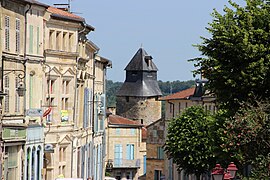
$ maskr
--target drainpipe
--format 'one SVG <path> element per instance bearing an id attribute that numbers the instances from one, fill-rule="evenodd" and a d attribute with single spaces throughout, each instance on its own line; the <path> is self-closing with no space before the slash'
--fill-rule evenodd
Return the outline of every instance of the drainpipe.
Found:
<path id="1" fill-rule="evenodd" d="M 26 88 L 26 70 L 27 54 L 26 48 L 27 46 L 27 29 L 28 23 L 27 18 L 27 14 L 31 8 L 32 6 L 31 4 L 27 4 L 28 6 L 28 10 L 27 8 L 24 14 L 25 19 L 24 30 L 24 35 L 25 39 L 24 40 L 24 58 L 23 62 L 24 70 L 24 80 L 23 82 Z M 24 94 L 23 101 L 24 101 L 23 104 L 24 105 L 23 112 L 23 116 L 25 119 L 26 109 L 26 94 Z M 24 159 L 22 162 L 22 175 L 20 176 L 24 177 L 24 173 L 28 173 L 24 171 L 26 167 L 24 167 L 25 165 Z M 24 121 L 25 123 L 25 120 Z"/>
<path id="2" fill-rule="evenodd" d="M 92 147 L 91 152 L 92 162 L 91 169 L 90 168 L 91 172 L 91 176 L 93 176 L 94 168 L 94 164 L 93 165 L 92 163 L 94 163 L 93 155 L 94 155 L 93 148 L 94 150 L 94 133 L 95 135 L 94 126 L 95 128 L 94 122 L 95 116 L 94 118 L 95 112 L 95 77 L 96 79 L 95 73 L 96 69 L 95 71 L 96 66 L 95 68 L 96 62 L 96 55 L 98 54 L 98 50 L 94 52 L 93 57 L 93 82 L 92 86 L 93 90 L 92 97 L 92 116 L 91 121 L 90 125 L 91 123 L 92 133 Z"/>
<path id="3" fill-rule="evenodd" d="M 25 36 L 24 45 L 24 64 L 23 62 L 24 68 L 24 84 L 26 87 L 26 70 L 27 54 L 26 48 L 27 46 L 27 32 L 28 34 L 27 29 L 28 24 L 27 19 L 27 14 L 31 8 L 33 6 L 30 4 L 27 5 L 30 7 L 26 10 L 24 15 L 25 17 L 25 27 L 24 31 L 25 29 L 24 38 Z M 26 95 L 24 95 L 24 110 L 23 114 L 25 117 L 26 109 Z"/>

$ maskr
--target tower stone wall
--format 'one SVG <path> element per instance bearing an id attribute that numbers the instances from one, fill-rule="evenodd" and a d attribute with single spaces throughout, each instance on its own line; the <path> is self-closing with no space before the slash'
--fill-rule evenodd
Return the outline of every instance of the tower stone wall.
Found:
<path id="1" fill-rule="evenodd" d="M 152 57 L 146 53 L 144 49 L 140 48 L 136 53 L 128 64 L 125 69 L 126 73 L 126 77 L 125 81 L 120 89 L 116 95 L 116 114 L 127 118 L 139 121 L 141 124 L 148 125 L 157 120 L 161 119 L 161 103 L 158 99 L 162 94 L 157 81 L 157 73 L 158 69 L 152 60 Z"/>
<path id="2" fill-rule="evenodd" d="M 157 97 L 125 97 L 121 96 L 121 97 L 118 96 L 116 100 L 117 102 L 116 114 L 124 117 L 130 119 L 139 121 L 141 124 L 148 125 L 157 120 L 161 118 L 161 101 L 157 101 Z"/>

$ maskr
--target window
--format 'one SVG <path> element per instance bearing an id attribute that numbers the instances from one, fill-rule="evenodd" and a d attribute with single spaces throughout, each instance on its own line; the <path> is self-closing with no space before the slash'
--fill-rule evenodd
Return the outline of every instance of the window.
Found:
<path id="1" fill-rule="evenodd" d="M 66 160 L 66 151 L 67 147 L 60 147 L 59 150 L 59 174 L 63 174 L 65 177 L 65 163 L 64 163 Z"/>
<path id="2" fill-rule="evenodd" d="M 63 80 L 62 87 L 62 93 L 65 94 L 69 94 L 69 87 L 70 81 L 68 80 Z"/>
<path id="3" fill-rule="evenodd" d="M 154 180 L 160 180 L 161 178 L 161 171 L 159 170 L 155 170 L 154 173 Z"/>
<path id="4" fill-rule="evenodd" d="M 4 78 L 4 91 L 6 95 L 5 98 L 5 102 L 4 103 L 5 105 L 4 112 L 9 112 L 9 85 L 10 81 L 9 83 L 9 78 L 10 77 L 6 76 Z"/>
<path id="5" fill-rule="evenodd" d="M 68 97 L 69 90 L 69 86 L 70 82 L 69 84 L 70 81 L 66 80 L 63 80 L 62 85 L 62 96 L 63 94 L 62 101 L 62 110 L 68 110 L 69 106 L 68 107 L 69 101 L 69 95 Z"/>
<path id="6" fill-rule="evenodd" d="M 179 115 L 181 112 L 181 103 L 179 101 Z"/>
<path id="7" fill-rule="evenodd" d="M 8 51 L 10 50 L 10 17 L 9 16 L 5 16 L 5 50 Z"/>
<path id="8" fill-rule="evenodd" d="M 117 167 L 121 166 L 122 162 L 122 145 L 120 144 L 115 144 L 114 151 L 114 166 Z"/>
<path id="9" fill-rule="evenodd" d="M 188 102 L 185 103 L 185 108 L 189 107 L 188 106 Z"/>
<path id="10" fill-rule="evenodd" d="M 152 133 L 153 133 L 153 137 L 157 137 L 157 130 L 153 130 Z"/>
<path id="11" fill-rule="evenodd" d="M 157 159 L 164 159 L 164 152 L 162 147 L 157 147 Z"/>
<path id="12" fill-rule="evenodd" d="M 84 105 L 83 114 L 84 112 L 83 117 L 83 127 L 85 128 L 89 126 L 89 123 L 91 116 L 92 103 L 89 101 L 91 101 L 92 93 L 91 89 L 87 88 L 85 88 L 84 91 Z M 91 122 L 90 123 L 91 125 Z"/>
<path id="13" fill-rule="evenodd" d="M 56 34 L 56 50 L 61 50 L 61 32 L 57 31 Z"/>
<path id="14" fill-rule="evenodd" d="M 73 41 L 74 43 L 73 37 L 74 39 L 73 33 L 70 33 L 69 36 L 69 51 L 72 52 L 73 50 Z"/>
<path id="15" fill-rule="evenodd" d="M 116 135 L 120 135 L 121 133 L 121 132 L 120 128 L 116 128 L 115 131 L 115 132 Z"/>
<path id="16" fill-rule="evenodd" d="M 33 42 L 34 44 L 33 39 L 33 25 L 29 25 L 29 53 L 33 53 Z"/>
<path id="17" fill-rule="evenodd" d="M 17 92 L 15 95 L 15 112 L 20 112 L 20 98 Z M 19 79 L 20 78 L 16 77 L 15 82 L 15 89 L 17 89 L 19 85 Z"/>
<path id="18" fill-rule="evenodd" d="M 126 96 L 126 102 L 129 102 L 129 98 L 130 97 Z"/>
<path id="19" fill-rule="evenodd" d="M 53 47 L 54 41 L 53 43 L 54 39 L 54 31 L 52 30 L 50 30 L 49 37 L 49 49 L 53 49 Z"/>
<path id="20" fill-rule="evenodd" d="M 67 49 L 67 32 L 63 32 L 63 39 L 62 44 L 62 48 L 65 52 Z"/>
<path id="21" fill-rule="evenodd" d="M 54 98 L 52 97 L 48 97 L 50 98 L 46 98 L 46 103 L 48 107 L 52 107 L 54 104 Z M 53 118 L 52 119 L 53 115 L 53 108 L 52 108 L 50 113 L 48 113 L 50 114 L 46 116 L 46 120 L 47 122 L 51 122 Z"/>
<path id="22" fill-rule="evenodd" d="M 16 18 L 16 26 L 15 24 L 16 28 L 15 26 L 16 30 L 16 50 L 15 48 L 16 52 L 20 52 L 20 19 Z"/>
<path id="23" fill-rule="evenodd" d="M 132 128 L 134 129 L 130 129 L 130 133 L 131 135 L 135 135 L 136 133 L 136 129 Z"/>
<path id="24" fill-rule="evenodd" d="M 172 115 L 173 117 L 174 115 L 174 104 L 172 103 L 170 103 L 170 112 Z"/>
<path id="25" fill-rule="evenodd" d="M 69 100 L 68 102 L 69 98 L 65 97 L 63 97 L 62 100 L 62 110 L 68 110 L 68 106 Z"/>
<path id="26" fill-rule="evenodd" d="M 147 156 L 145 154 L 143 157 L 143 174 L 146 174 L 147 167 L 146 166 Z"/>
<path id="27" fill-rule="evenodd" d="M 54 94 L 55 90 L 55 86 L 56 82 L 55 84 L 56 80 L 52 79 L 48 79 L 50 80 L 47 80 L 47 86 L 48 92 L 46 93 L 50 94 Z"/>
<path id="28" fill-rule="evenodd" d="M 7 162 L 8 176 L 7 180 L 10 180 L 19 179 L 18 174 L 18 163 L 17 156 L 18 158 L 17 146 L 9 146 L 11 147 L 6 147 L 6 151 L 4 152 L 7 152 L 8 156 Z"/>
<path id="29" fill-rule="evenodd" d="M 134 160 L 134 144 L 127 144 L 126 148 L 128 148 L 126 150 L 127 160 Z"/>

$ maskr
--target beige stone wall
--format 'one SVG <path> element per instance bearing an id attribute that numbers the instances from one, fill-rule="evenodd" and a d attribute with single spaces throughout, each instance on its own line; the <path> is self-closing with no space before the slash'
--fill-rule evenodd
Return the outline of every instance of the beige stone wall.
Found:
<path id="1" fill-rule="evenodd" d="M 138 177 L 143 175 L 143 156 L 146 155 L 146 144 L 145 142 L 141 142 L 141 129 L 137 127 L 135 135 L 131 135 L 131 128 L 119 128 L 120 132 L 120 136 L 116 134 L 116 128 L 109 128 L 111 127 L 107 128 L 107 146 L 106 151 L 107 149 L 106 156 L 106 161 L 107 163 L 109 159 L 114 161 L 114 149 L 116 144 L 121 144 L 123 153 L 122 154 L 123 161 L 125 160 L 127 156 L 126 151 L 126 145 L 129 144 L 134 144 L 134 160 L 140 159 L 140 168 L 133 172 L 134 179 L 138 179 Z M 123 169 L 122 174 L 122 175 L 130 170 L 128 167 L 127 169 Z M 115 175 L 117 168 L 116 170 L 112 172 L 112 175 Z"/>
<path id="2" fill-rule="evenodd" d="M 156 97 L 152 98 L 132 97 L 128 97 L 128 103 L 126 97 L 117 97 L 117 107 L 116 114 L 131 119 L 138 120 L 140 123 L 142 119 L 144 125 L 148 125 L 153 122 L 161 118 L 161 101 L 156 100 Z"/>
<path id="3" fill-rule="evenodd" d="M 51 105 L 52 107 L 52 114 L 51 125 L 47 125 L 45 129 L 45 144 L 49 143 L 54 145 L 55 152 L 52 154 L 53 160 L 49 167 L 45 170 L 47 174 L 46 179 L 48 180 L 57 178 L 61 173 L 66 177 L 75 177 L 74 175 L 77 171 L 77 165 L 71 169 L 71 165 L 77 164 L 77 151 L 73 151 L 72 149 L 81 145 L 81 143 L 85 141 L 86 137 L 81 133 L 75 133 L 73 128 L 74 122 L 74 114 L 75 96 L 74 98 L 76 84 L 75 84 L 77 76 L 76 67 L 76 60 L 78 24 L 54 19 L 48 19 L 44 30 L 45 36 L 44 45 L 46 61 L 43 67 L 44 73 L 44 81 L 43 97 L 44 109 L 48 108 L 49 104 L 49 99 L 53 98 Z M 67 110 L 68 114 L 68 121 L 61 121 L 61 110 Z M 50 85 L 48 90 L 48 79 L 53 81 L 53 86 Z M 50 90 L 51 86 L 53 90 Z"/>
<path id="4" fill-rule="evenodd" d="M 13 53 L 19 55 L 23 55 L 24 51 L 24 26 L 25 22 L 24 13 L 25 8 L 24 6 L 14 2 L 5 0 L 2 4 L 2 16 L 1 21 L 2 19 L 1 26 L 2 24 L 1 36 L 3 37 L 2 42 L 2 48 L 3 52 Z M 9 24 L 10 28 L 9 29 L 9 50 L 6 49 L 5 42 L 6 38 L 5 37 L 5 17 L 8 16 L 10 21 Z M 18 53 L 16 50 L 16 25 L 16 19 L 19 19 L 20 21 L 20 50 Z"/>

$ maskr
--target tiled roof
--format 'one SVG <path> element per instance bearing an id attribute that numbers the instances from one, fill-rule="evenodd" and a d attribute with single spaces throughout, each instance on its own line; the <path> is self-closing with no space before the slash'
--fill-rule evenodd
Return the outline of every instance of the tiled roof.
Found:
<path id="1" fill-rule="evenodd" d="M 171 94 L 167 96 L 162 97 L 158 100 L 167 100 L 180 99 L 184 99 L 188 98 L 194 94 L 195 88 L 196 87 L 193 87 L 191 88 L 177 92 L 178 93 Z"/>
<path id="2" fill-rule="evenodd" d="M 84 21 L 84 18 L 81 17 L 66 11 L 53 7 L 49 7 L 48 10 L 50 12 L 54 15 L 58 17 L 70 19 L 70 20 L 81 21 L 81 22 Z"/>
<path id="3" fill-rule="evenodd" d="M 109 115 L 109 122 L 108 120 L 109 125 L 128 125 L 143 126 L 140 123 L 134 120 L 132 120 L 116 115 Z"/>

